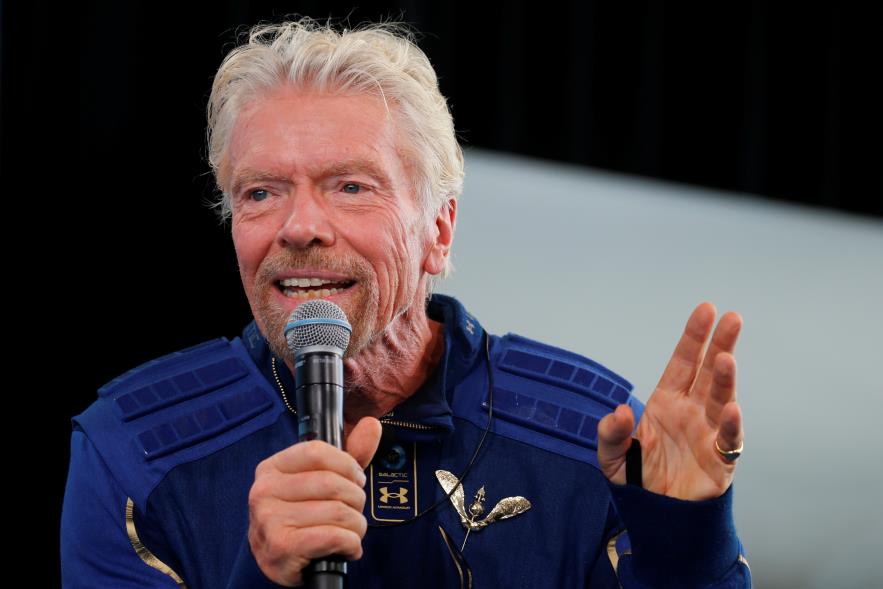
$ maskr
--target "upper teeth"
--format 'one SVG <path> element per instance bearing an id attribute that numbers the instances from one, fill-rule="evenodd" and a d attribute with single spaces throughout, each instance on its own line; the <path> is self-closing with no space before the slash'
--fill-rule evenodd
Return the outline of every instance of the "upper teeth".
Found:
<path id="1" fill-rule="evenodd" d="M 327 284 L 341 284 L 345 281 L 335 281 L 316 278 L 291 278 L 280 281 L 281 286 L 298 287 L 321 286 Z"/>

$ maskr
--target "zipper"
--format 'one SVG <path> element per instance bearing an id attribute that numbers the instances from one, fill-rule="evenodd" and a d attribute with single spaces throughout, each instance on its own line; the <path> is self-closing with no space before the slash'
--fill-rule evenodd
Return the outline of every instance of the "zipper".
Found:
<path id="1" fill-rule="evenodd" d="M 396 427 L 400 427 L 408 429 L 421 430 L 428 430 L 437 429 L 437 426 L 432 426 L 421 424 L 413 423 L 385 418 L 383 418 L 379 421 L 383 424 L 390 425 Z"/>

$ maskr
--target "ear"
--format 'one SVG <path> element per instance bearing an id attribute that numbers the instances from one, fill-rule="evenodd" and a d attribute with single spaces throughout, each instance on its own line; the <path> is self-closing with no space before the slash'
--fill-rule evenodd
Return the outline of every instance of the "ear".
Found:
<path id="1" fill-rule="evenodd" d="M 456 198 L 450 198 L 440 209 L 434 223 L 434 238 L 430 244 L 425 256 L 422 269 L 430 275 L 440 275 L 445 269 L 452 244 L 456 221 L 457 202 Z"/>

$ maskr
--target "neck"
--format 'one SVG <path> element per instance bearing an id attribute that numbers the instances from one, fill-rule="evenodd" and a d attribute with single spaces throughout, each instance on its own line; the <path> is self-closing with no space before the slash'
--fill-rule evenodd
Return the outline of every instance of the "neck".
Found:
<path id="1" fill-rule="evenodd" d="M 389 325 L 386 330 L 356 356 L 345 360 L 344 367 L 347 384 L 347 394 L 344 412 L 345 424 L 351 428 L 364 416 L 380 418 L 415 393 L 429 377 L 442 357 L 444 348 L 444 330 L 442 324 L 428 318 L 423 304 L 413 305 Z"/>
<path id="2" fill-rule="evenodd" d="M 356 356 L 344 360 L 344 369 L 346 396 L 344 410 L 345 432 L 347 436 L 360 419 L 366 416 L 380 418 L 415 393 L 429 377 L 443 356 L 444 350 L 444 325 L 429 318 L 422 303 L 413 305 L 398 317 Z M 293 371 L 293 365 L 288 368 Z"/>

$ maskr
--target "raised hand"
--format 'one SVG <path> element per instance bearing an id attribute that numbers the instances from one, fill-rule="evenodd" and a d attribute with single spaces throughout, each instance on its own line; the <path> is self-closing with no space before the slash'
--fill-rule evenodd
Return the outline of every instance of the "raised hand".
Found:
<path id="1" fill-rule="evenodd" d="M 364 490 L 365 476 L 363 471 L 375 453 L 382 431 L 379 420 L 365 416 L 347 437 L 347 453 L 321 440 L 295 444 L 266 459 L 258 465 L 249 496 L 249 524 L 248 539 L 257 564 L 269 579 L 283 586 L 297 586 L 303 582 L 302 572 L 311 560 L 331 555 L 340 555 L 350 560 L 359 559 L 362 554 L 361 541 L 367 529 L 367 522 L 362 513 L 366 497 Z"/>
<path id="2" fill-rule="evenodd" d="M 648 402 L 635 434 L 641 445 L 643 466 L 643 487 L 651 492 L 688 500 L 703 500 L 721 496 L 731 484 L 736 467 L 734 450 L 741 450 L 743 435 L 740 409 L 736 401 L 736 366 L 733 352 L 743 322 L 738 313 L 730 312 L 721 317 L 707 350 L 705 348 L 715 320 L 716 310 L 713 304 L 705 301 L 695 309 L 688 320 L 683 334 L 656 388 Z M 617 484 L 625 484 L 625 456 L 632 442 L 634 416 L 628 405 L 622 405 L 600 421 L 598 455 L 601 468 L 607 478 Z"/>

